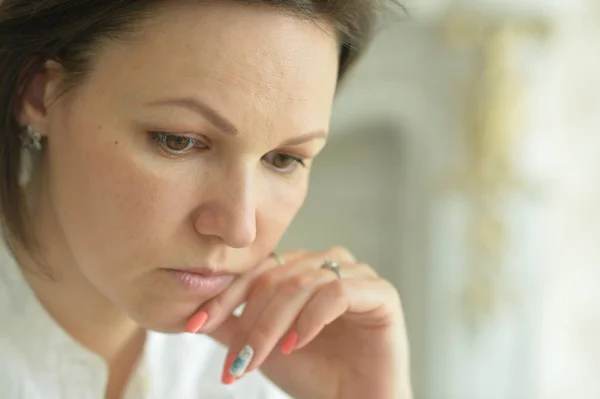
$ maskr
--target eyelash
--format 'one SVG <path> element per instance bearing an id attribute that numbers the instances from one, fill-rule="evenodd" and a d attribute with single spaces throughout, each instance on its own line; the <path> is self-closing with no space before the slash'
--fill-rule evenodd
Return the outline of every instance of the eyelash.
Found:
<path id="1" fill-rule="evenodd" d="M 176 135 L 163 132 L 150 132 L 151 139 L 156 145 L 158 147 L 169 156 L 174 157 L 180 157 L 184 155 L 193 148 L 204 149 L 208 148 L 208 146 L 196 139 L 184 136 Z M 269 155 L 277 156 L 294 162 L 294 165 L 306 168 L 305 159 L 287 154 L 270 152 L 262 158 L 264 159 Z M 174 150 L 167 147 L 167 141 L 170 139 L 186 140 L 190 143 L 186 149 L 180 150 Z M 275 167 L 272 162 L 267 161 L 271 167 L 280 173 L 289 174 L 296 170 L 294 169 L 290 171 Z"/>
<path id="2" fill-rule="evenodd" d="M 196 139 L 184 136 L 175 135 L 167 133 L 161 132 L 150 132 L 151 139 L 158 147 L 168 155 L 175 157 L 185 155 L 186 152 L 195 147 L 201 149 L 207 148 L 207 145 L 203 143 Z M 182 140 L 187 140 L 190 144 L 186 149 L 180 150 L 174 150 L 167 147 L 167 141 L 172 138 Z"/>
<path id="3" fill-rule="evenodd" d="M 271 152 L 266 155 L 262 158 L 265 159 L 269 155 L 277 156 L 285 159 L 293 161 L 293 167 L 290 171 L 289 168 L 282 169 L 275 167 L 272 162 L 268 161 L 270 167 L 274 169 L 280 173 L 287 174 L 291 174 L 296 170 L 296 166 L 300 166 L 306 169 L 306 163 L 302 158 L 296 157 L 288 154 Z"/>

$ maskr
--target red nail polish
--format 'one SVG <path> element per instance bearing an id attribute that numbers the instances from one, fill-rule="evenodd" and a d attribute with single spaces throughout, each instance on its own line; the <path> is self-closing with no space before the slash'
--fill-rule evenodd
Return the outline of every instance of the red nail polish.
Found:
<path id="1" fill-rule="evenodd" d="M 288 335 L 284 341 L 281 347 L 281 351 L 286 355 L 290 355 L 292 353 L 296 346 L 298 342 L 299 338 L 298 333 L 294 330 L 292 330 Z"/>
<path id="2" fill-rule="evenodd" d="M 198 332 L 204 325 L 208 319 L 208 314 L 205 312 L 199 312 L 191 317 L 188 322 L 185 328 L 185 332 L 194 334 Z"/>
<path id="3" fill-rule="evenodd" d="M 232 384 L 232 383 L 236 381 L 235 377 L 231 375 L 229 371 L 237 355 L 234 353 L 230 353 L 227 357 L 223 368 L 222 379 L 222 383 L 226 385 Z"/>

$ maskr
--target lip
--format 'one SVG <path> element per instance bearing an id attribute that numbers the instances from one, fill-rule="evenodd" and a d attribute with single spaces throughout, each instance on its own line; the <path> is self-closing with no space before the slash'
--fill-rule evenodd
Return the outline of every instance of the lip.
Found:
<path id="1" fill-rule="evenodd" d="M 235 277 L 233 274 L 223 273 L 213 273 L 200 269 L 165 269 L 176 283 L 183 289 L 188 292 L 205 297 L 212 297 L 217 295 L 229 286 Z"/>
<path id="2" fill-rule="evenodd" d="M 188 268 L 184 269 L 167 269 L 182 272 L 195 274 L 200 275 L 204 277 L 211 277 L 227 275 L 232 275 L 232 273 L 224 272 L 216 272 L 210 269 L 206 268 Z"/>

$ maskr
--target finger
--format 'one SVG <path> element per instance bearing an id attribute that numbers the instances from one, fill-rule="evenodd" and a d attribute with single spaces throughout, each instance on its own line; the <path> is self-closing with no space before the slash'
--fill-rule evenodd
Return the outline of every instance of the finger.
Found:
<path id="1" fill-rule="evenodd" d="M 251 283 L 252 286 L 246 290 L 247 294 L 247 302 L 243 311 L 241 327 L 250 330 L 260 315 L 268 304 L 279 291 L 282 285 L 289 284 L 302 279 L 310 278 L 311 273 L 318 269 L 322 263 L 322 256 L 318 254 L 311 254 L 311 255 L 288 257 L 284 266 L 267 270 L 255 278 Z M 252 323 L 249 325 L 244 323 Z"/>
<path id="2" fill-rule="evenodd" d="M 337 275 L 325 269 L 319 268 L 309 270 L 294 275 L 281 284 L 274 296 L 265 295 L 262 299 L 254 299 L 265 290 L 259 290 L 258 294 L 251 296 L 248 304 L 250 308 L 241 317 L 238 324 L 239 331 L 233 339 L 231 347 L 232 353 L 239 353 L 238 366 L 233 366 L 231 371 L 237 378 L 247 371 L 251 371 L 259 367 L 271 353 L 273 349 L 294 323 L 312 297 L 324 286 L 338 279 Z M 355 278 L 373 274 L 366 268 L 352 265 L 343 269 Z M 322 325 L 329 322 L 329 319 L 321 320 L 317 317 L 312 322 L 317 325 Z M 266 305 L 255 306 L 259 303 L 264 304 L 264 297 L 268 298 Z M 295 342 L 289 343 L 289 339 L 283 344 L 290 347 Z M 339 313 L 333 317 L 339 317 Z"/>
<path id="3" fill-rule="evenodd" d="M 188 322 L 185 331 L 191 333 L 195 333 L 202 332 L 206 333 L 212 331 L 226 319 L 238 308 L 243 304 L 248 294 L 251 287 L 251 283 L 256 277 L 267 270 L 279 267 L 278 261 L 271 257 L 251 271 L 245 274 L 232 283 L 223 293 L 201 306 L 198 312 L 191 317 Z M 281 257 L 286 262 L 291 262 L 307 253 L 303 250 L 297 250 L 288 252 Z"/>
<path id="4" fill-rule="evenodd" d="M 366 265 L 349 264 L 341 266 L 343 270 L 344 278 L 359 279 L 363 279 L 363 280 L 376 278 L 378 276 L 373 269 Z M 315 319 L 323 319 L 323 325 L 314 325 L 314 332 L 311 333 L 313 338 L 321 331 L 324 326 L 337 318 L 343 313 L 345 312 L 345 308 L 340 308 L 338 312 L 334 306 L 331 315 L 324 314 L 322 315 L 316 314 Z M 281 349 L 282 353 L 289 355 L 294 349 L 298 343 L 299 336 L 297 330 L 292 329 L 282 342 Z M 328 300 L 332 301 L 336 298 L 328 295 L 326 295 L 332 291 L 328 289 L 324 294 L 320 292 L 315 295 L 324 297 L 322 302 L 325 306 Z M 329 273 L 331 282 L 328 284 L 335 284 L 339 279 L 337 274 L 329 270 L 321 270 L 325 273 Z M 315 301 L 314 296 L 310 301 Z M 303 315 L 306 310 L 302 310 Z M 332 317 L 331 321 L 328 317 Z M 309 315 L 312 312 L 308 311 Z"/>
<path id="5" fill-rule="evenodd" d="M 373 278 L 373 273 L 366 269 L 362 268 L 358 268 L 352 278 L 336 279 L 320 289 L 318 293 L 312 297 L 298 317 L 295 324 L 284 340 L 281 346 L 281 352 L 286 355 L 290 355 L 294 351 L 302 348 L 312 341 L 323 329 L 327 325 L 331 323 L 348 311 L 349 307 L 349 303 L 345 288 L 349 283 L 349 281 L 363 281 L 366 279 Z"/>
<path id="6" fill-rule="evenodd" d="M 210 332 L 205 334 L 221 343 L 224 346 L 229 348 L 232 344 L 236 333 L 239 329 L 239 319 L 236 315 L 231 315 L 221 322 L 221 324 L 217 328 Z"/>
<path id="7" fill-rule="evenodd" d="M 231 314 L 223 320 L 218 327 L 207 333 L 207 335 L 216 340 L 226 347 L 232 347 L 236 333 L 241 329 L 240 318 Z M 348 285 L 348 280 L 352 280 L 356 279 L 364 283 L 364 278 L 370 278 L 373 272 L 369 272 L 368 268 L 364 268 L 359 265 L 349 265 L 343 267 L 343 272 L 346 277 L 344 280 Z M 303 328 L 295 327 L 296 330 L 307 331 Z M 317 300 L 313 298 L 307 305 Z M 333 273 L 329 272 L 332 276 L 336 276 Z M 308 335 L 308 333 L 303 333 L 303 335 Z M 323 272 L 327 273 L 328 271 L 324 270 Z M 318 305 L 312 305 L 316 307 Z M 328 307 L 329 305 L 323 306 Z"/>
<path id="8" fill-rule="evenodd" d="M 400 306 L 394 294 L 395 290 L 384 280 L 376 278 L 351 277 L 332 281 L 320 289 L 316 295 L 311 298 L 299 315 L 297 320 L 290 333 L 282 346 L 282 351 L 287 354 L 304 347 L 310 343 L 323 329 L 327 325 L 342 317 L 351 319 L 373 327 L 378 327 L 392 322 L 385 317 L 394 313 L 391 308 Z"/>
<path id="9" fill-rule="evenodd" d="M 340 246 L 335 246 L 321 253 L 321 261 L 323 262 L 327 259 L 335 261 L 338 263 L 353 264 L 358 263 L 355 257 L 349 250 L 344 247 Z"/>
<path id="10" fill-rule="evenodd" d="M 208 333 L 212 331 L 227 317 L 236 309 L 246 302 L 247 298 L 252 295 L 252 291 L 261 292 L 261 295 L 255 297 L 251 305 L 247 304 L 243 311 L 244 313 L 249 312 L 254 319 L 258 316 L 255 312 L 260 312 L 275 293 L 280 282 L 306 269 L 316 269 L 322 266 L 324 259 L 328 256 L 334 256 L 338 259 L 353 259 L 350 253 L 341 248 L 334 248 L 323 253 L 307 255 L 307 251 L 303 250 L 290 251 L 280 256 L 284 262 L 284 266 L 278 266 L 277 260 L 271 257 L 266 263 L 241 278 L 221 294 L 203 306 L 200 311 L 188 322 L 189 328 L 185 331 Z M 197 328 L 201 323 L 194 323 L 196 318 L 205 323 L 201 328 Z"/>
<path id="11" fill-rule="evenodd" d="M 277 292 L 257 316 L 255 312 L 242 314 L 239 324 L 240 329 L 233 340 L 231 351 L 242 355 L 249 352 L 253 354 L 247 359 L 241 359 L 238 367 L 232 367 L 231 373 L 238 378 L 247 371 L 251 371 L 261 365 L 296 319 L 302 309 L 310 299 L 314 292 L 321 286 L 336 278 L 331 273 L 327 273 L 323 270 L 315 269 L 294 276 L 282 283 Z M 249 299 L 249 304 L 254 304 L 254 297 Z"/>
<path id="12" fill-rule="evenodd" d="M 337 319 L 347 311 L 349 307 L 349 301 L 347 295 L 347 290 L 348 280 L 343 280 L 337 279 L 322 287 L 316 295 L 312 297 L 298 316 L 297 320 L 290 334 L 282 346 L 282 351 L 288 354 L 295 350 L 301 349 L 309 343 L 322 331 L 324 327 Z"/>

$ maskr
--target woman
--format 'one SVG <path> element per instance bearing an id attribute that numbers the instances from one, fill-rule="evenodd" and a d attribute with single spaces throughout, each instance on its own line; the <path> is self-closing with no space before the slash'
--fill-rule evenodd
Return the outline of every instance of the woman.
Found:
<path id="1" fill-rule="evenodd" d="M 400 300 L 394 288 L 342 248 L 315 254 L 300 250 L 280 255 L 269 255 L 304 201 L 311 163 L 325 144 L 336 84 L 366 40 L 375 5 L 364 1 L 265 1 L 3 0 L 0 6 L 0 95 L 4 107 L 1 112 L 1 205 L 5 243 L 0 268 L 0 398 L 280 398 L 409 399 L 408 356 Z M 246 304 L 242 316 L 232 314 L 241 304 Z M 30 157 L 30 168 L 19 169 Z"/>

